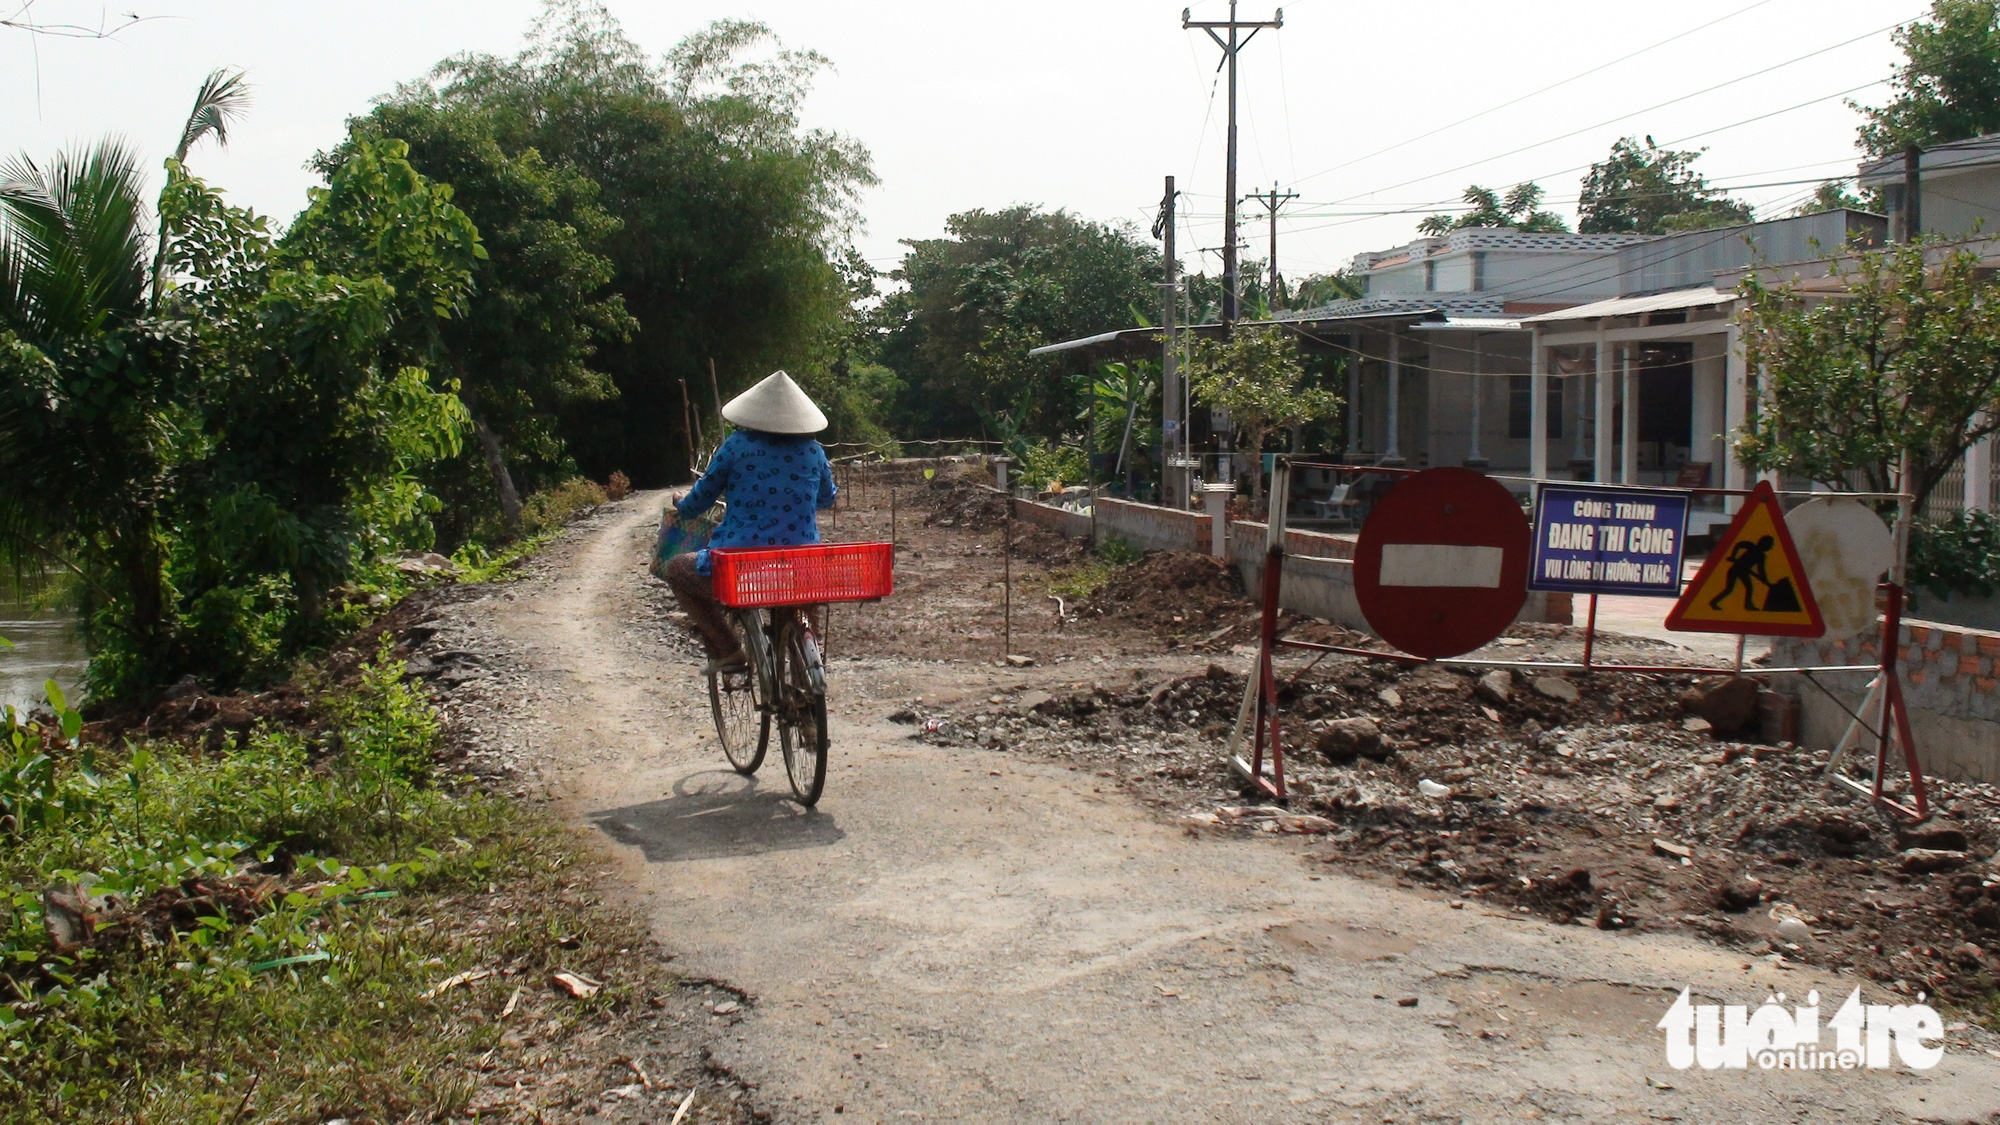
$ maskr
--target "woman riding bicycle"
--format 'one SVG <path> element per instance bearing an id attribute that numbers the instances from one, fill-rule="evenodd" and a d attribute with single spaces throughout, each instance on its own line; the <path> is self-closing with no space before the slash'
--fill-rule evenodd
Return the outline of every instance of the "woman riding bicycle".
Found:
<path id="1" fill-rule="evenodd" d="M 698 518 L 720 498 L 726 501 L 726 514 L 708 542 L 711 548 L 801 546 L 820 542 L 815 511 L 833 506 L 837 492 L 826 452 L 812 436 L 828 426 L 825 415 L 785 372 L 779 370 L 730 401 L 720 414 L 737 428 L 718 449 L 704 474 L 668 514 L 667 521 Z M 667 581 L 710 657 L 712 668 L 744 665 L 748 660 L 713 590 L 709 549 L 671 558 L 666 567 Z"/>

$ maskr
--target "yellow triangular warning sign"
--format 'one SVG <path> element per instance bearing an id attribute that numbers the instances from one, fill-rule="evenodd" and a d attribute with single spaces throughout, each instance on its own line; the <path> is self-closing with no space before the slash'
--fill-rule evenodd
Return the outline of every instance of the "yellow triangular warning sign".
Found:
<path id="1" fill-rule="evenodd" d="M 1666 618 L 1665 627 L 1671 630 L 1763 635 L 1815 637 L 1824 634 L 1825 627 L 1774 492 L 1768 482 L 1760 482 Z"/>

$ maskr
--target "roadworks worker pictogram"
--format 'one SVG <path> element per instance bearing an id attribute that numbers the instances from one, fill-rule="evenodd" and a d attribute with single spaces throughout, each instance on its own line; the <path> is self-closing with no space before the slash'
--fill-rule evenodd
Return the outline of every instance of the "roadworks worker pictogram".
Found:
<path id="1" fill-rule="evenodd" d="M 1785 524 L 1775 493 L 1767 483 L 1761 481 L 1668 615 L 1665 624 L 1672 630 L 1811 637 L 1824 633 L 1824 623 L 1814 601 L 1805 570 Z"/>

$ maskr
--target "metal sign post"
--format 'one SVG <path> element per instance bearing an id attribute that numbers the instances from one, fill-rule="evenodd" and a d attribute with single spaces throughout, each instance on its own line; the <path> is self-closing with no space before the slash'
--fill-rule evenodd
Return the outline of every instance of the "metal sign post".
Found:
<path id="1" fill-rule="evenodd" d="M 1260 642 L 1255 666 L 1246 680 L 1245 693 L 1227 755 L 1233 767 L 1247 782 L 1279 802 L 1288 800 L 1284 777 L 1279 708 L 1276 691 L 1274 660 L 1278 640 L 1277 621 L 1285 551 L 1284 543 L 1290 464 L 1282 455 L 1274 461 L 1270 491 L 1262 591 Z M 1248 725 L 1253 737 L 1252 759 L 1246 762 L 1239 753 Z M 1267 731 L 1270 771 L 1267 775 L 1263 769 L 1267 746 Z"/>

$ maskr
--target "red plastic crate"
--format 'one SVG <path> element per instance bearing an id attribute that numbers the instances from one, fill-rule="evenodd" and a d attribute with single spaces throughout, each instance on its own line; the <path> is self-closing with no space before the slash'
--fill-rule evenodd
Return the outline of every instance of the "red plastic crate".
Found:
<path id="1" fill-rule="evenodd" d="M 728 548 L 710 550 L 713 587 L 716 596 L 726 607 L 745 608 L 870 600 L 882 598 L 893 592 L 891 543 L 869 542 L 774 548 Z"/>

